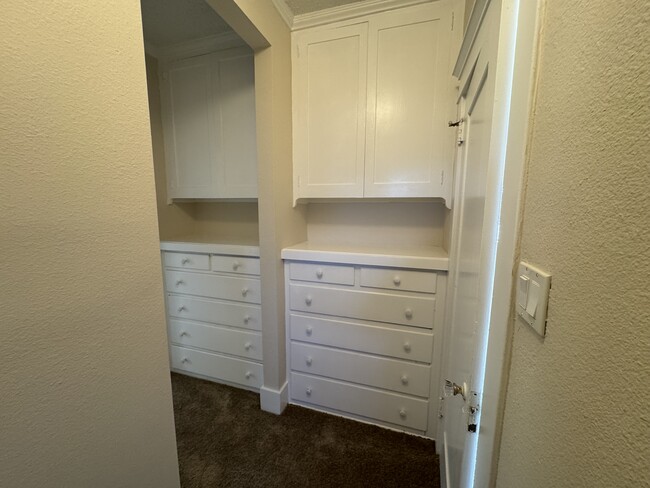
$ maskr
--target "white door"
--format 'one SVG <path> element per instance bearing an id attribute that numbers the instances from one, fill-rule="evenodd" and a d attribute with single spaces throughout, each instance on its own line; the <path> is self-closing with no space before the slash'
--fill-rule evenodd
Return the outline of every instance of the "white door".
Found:
<path id="1" fill-rule="evenodd" d="M 480 423 L 483 405 L 473 416 L 469 410 L 483 401 L 486 358 L 494 283 L 495 262 L 499 231 L 499 216 L 502 191 L 512 77 L 512 55 L 515 43 L 504 43 L 503 30 L 511 29 L 503 21 L 518 4 L 516 0 L 477 1 L 477 8 L 487 8 L 478 29 L 460 76 L 458 110 L 462 122 L 459 128 L 459 143 L 457 157 L 452 245 L 450 251 L 450 263 L 447 324 L 444 349 L 443 380 L 448 379 L 463 389 L 445 398 L 439 436 L 442 441 L 441 464 L 442 483 L 449 488 L 479 486 L 487 486 L 487 480 L 474 478 L 480 436 L 494 436 L 494 432 L 483 429 Z M 487 408 L 496 408 L 497 404 L 490 404 Z M 447 395 L 453 392 L 453 388 L 448 388 Z"/>

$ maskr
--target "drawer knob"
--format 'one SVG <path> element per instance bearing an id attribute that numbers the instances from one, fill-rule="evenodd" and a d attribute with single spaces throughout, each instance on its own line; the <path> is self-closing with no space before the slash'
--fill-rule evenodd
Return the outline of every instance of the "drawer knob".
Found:
<path id="1" fill-rule="evenodd" d="M 180 337 L 189 336 L 189 334 L 185 331 L 181 331 L 179 334 Z"/>
<path id="2" fill-rule="evenodd" d="M 250 315 L 245 315 L 243 319 L 245 324 L 248 324 L 249 323 L 251 318 Z"/>
<path id="3" fill-rule="evenodd" d="M 184 281 L 182 280 L 177 280 L 175 285 L 178 287 L 179 286 L 184 284 Z"/>
<path id="4" fill-rule="evenodd" d="M 402 375 L 401 379 L 401 383 L 404 385 L 408 385 L 409 380 L 407 375 Z"/>
<path id="5" fill-rule="evenodd" d="M 181 361 L 181 363 L 188 363 L 189 361 L 190 360 L 186 357 L 183 357 Z"/>
<path id="6" fill-rule="evenodd" d="M 413 311 L 409 308 L 407 308 L 404 313 L 406 318 L 409 319 L 411 319 L 413 316 Z"/>
<path id="7" fill-rule="evenodd" d="M 411 346 L 409 342 L 405 342 L 403 345 L 403 348 L 405 352 L 410 352 L 411 350 Z"/>
<path id="8" fill-rule="evenodd" d="M 401 284 L 401 280 L 399 276 L 395 276 L 393 279 L 393 282 L 395 286 L 399 286 Z"/>
<path id="9" fill-rule="evenodd" d="M 248 370 L 245 374 L 245 378 L 248 379 L 250 379 L 252 375 L 253 374 L 249 371 Z"/>
<path id="10" fill-rule="evenodd" d="M 311 296 L 307 296 L 305 299 L 305 302 L 307 306 L 310 306 L 312 303 L 312 298 Z"/>
<path id="11" fill-rule="evenodd" d="M 323 276 L 323 270 L 322 268 L 318 268 L 316 272 L 316 275 L 318 279 L 321 279 Z"/>
<path id="12" fill-rule="evenodd" d="M 306 360 L 306 364 L 309 366 L 311 366 L 313 361 L 312 357 L 307 357 Z"/>
<path id="13" fill-rule="evenodd" d="M 313 332 L 313 330 L 312 326 L 307 326 L 306 331 L 306 335 L 311 336 Z"/>
<path id="14" fill-rule="evenodd" d="M 245 288 L 242 288 L 241 292 L 244 297 L 248 294 L 249 290 L 247 287 L 243 287 Z"/>
<path id="15" fill-rule="evenodd" d="M 184 305 L 180 305 L 182 306 L 178 307 L 178 312 L 182 312 L 187 310 L 187 309 Z"/>
<path id="16" fill-rule="evenodd" d="M 189 264 L 191 262 L 190 258 L 186 258 L 188 257 L 181 259 L 181 264 L 184 265 Z"/>
<path id="17" fill-rule="evenodd" d="M 306 392 L 307 396 L 311 396 L 312 392 L 312 388 L 311 387 L 307 387 Z"/>
<path id="18" fill-rule="evenodd" d="M 399 412 L 400 417 L 404 419 L 407 415 L 407 412 L 405 408 L 401 408 Z"/>
<path id="19" fill-rule="evenodd" d="M 235 261 L 232 266 L 233 270 L 235 270 L 235 271 L 241 266 L 240 262 L 236 261 Z"/>
<path id="20" fill-rule="evenodd" d="M 245 350 L 250 350 L 252 346 L 251 342 L 246 342 L 244 346 Z"/>

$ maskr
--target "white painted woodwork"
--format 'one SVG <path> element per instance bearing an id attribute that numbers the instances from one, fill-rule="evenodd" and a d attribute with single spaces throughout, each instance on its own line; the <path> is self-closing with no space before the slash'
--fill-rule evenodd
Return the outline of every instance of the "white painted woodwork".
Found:
<path id="1" fill-rule="evenodd" d="M 289 318 L 290 324 L 289 336 L 292 341 L 300 341 L 351 350 L 421 362 L 430 363 L 432 359 L 431 354 L 434 338 L 431 332 L 421 329 L 416 329 L 399 326 L 391 326 L 380 324 L 366 324 L 349 320 L 319 317 L 295 313 L 291 313 Z"/>
<path id="2" fill-rule="evenodd" d="M 292 263 L 289 264 L 289 273 L 292 280 L 326 283 L 331 284 L 353 285 L 355 280 L 354 266 L 328 265 L 321 263 Z"/>
<path id="3" fill-rule="evenodd" d="M 260 304 L 260 281 L 256 278 L 247 278 L 217 274 L 189 272 L 172 270 L 165 270 L 165 287 L 168 292 L 174 293 L 216 298 L 256 304 Z"/>
<path id="4" fill-rule="evenodd" d="M 361 287 L 381 288 L 386 289 L 432 293 L 436 293 L 437 274 L 433 272 L 419 271 L 414 271 L 402 269 L 389 269 L 372 267 L 362 267 L 360 271 L 360 283 Z"/>
<path id="5" fill-rule="evenodd" d="M 165 267 L 190 269 L 199 270 L 210 270 L 210 259 L 208 255 L 192 253 L 172 252 L 163 252 L 163 263 Z"/>
<path id="6" fill-rule="evenodd" d="M 167 294 L 167 308 L 169 316 L 184 319 L 188 319 L 254 330 L 261 330 L 261 314 L 259 305 L 249 305 L 241 303 L 230 302 L 211 299 L 194 297 L 183 295 Z"/>
<path id="7" fill-rule="evenodd" d="M 259 276 L 260 272 L 260 263 L 258 258 L 253 258 L 238 256 L 212 255 L 211 258 L 211 270 L 217 272 L 251 275 Z"/>
<path id="8" fill-rule="evenodd" d="M 262 357 L 262 348 L 261 333 L 248 331 L 174 319 L 170 319 L 168 323 L 169 331 L 169 340 L 176 345 L 195 347 L 261 361 Z"/>
<path id="9" fill-rule="evenodd" d="M 427 419 L 428 401 L 421 399 L 383 391 L 319 377 L 292 372 L 290 377 L 291 385 L 291 396 L 297 401 L 325 407 L 362 416 L 371 419 L 375 419 L 401 426 L 410 427 L 424 432 L 427 428 Z"/>
<path id="10" fill-rule="evenodd" d="M 204 376 L 217 378 L 231 383 L 235 383 L 258 389 L 263 385 L 263 374 L 262 365 L 258 363 L 244 360 L 204 351 L 171 345 L 170 350 L 171 369 L 178 371 L 186 371 Z"/>
<path id="11" fill-rule="evenodd" d="M 296 173 L 294 177 L 294 198 L 311 197 L 327 198 L 336 197 L 361 197 L 363 193 L 365 133 L 367 58 L 367 24 L 356 24 L 325 30 L 310 30 L 297 33 L 293 38 L 294 63 L 293 68 L 293 85 L 294 89 L 293 112 L 294 165 Z"/>
<path id="12" fill-rule="evenodd" d="M 432 329 L 435 307 L 435 298 L 426 296 L 411 296 L 383 293 L 304 285 L 292 283 L 290 287 L 290 310 L 324 314 L 333 314 L 346 317 L 414 326 Z"/>
<path id="13" fill-rule="evenodd" d="M 223 238 L 217 243 L 207 240 L 205 236 L 192 236 L 191 240 L 165 241 L 160 241 L 160 250 L 165 251 L 187 253 L 210 254 L 219 254 L 236 256 L 255 257 L 259 258 L 259 245 L 257 240 L 247 239 L 232 239 L 225 242 Z"/>
<path id="14" fill-rule="evenodd" d="M 449 54 L 451 42 L 451 4 L 444 1 L 373 16 L 370 21 L 369 48 L 369 72 L 376 76 L 369 76 L 367 143 L 364 197 L 446 197 L 444 183 L 449 174 L 453 152 L 453 132 L 446 126 L 450 115 L 446 107 L 447 87 L 451 81 L 449 70 Z"/>
<path id="15" fill-rule="evenodd" d="M 345 381 L 422 397 L 428 397 L 430 385 L 430 366 L 347 351 L 299 343 L 291 343 L 291 360 L 292 370 L 315 375 L 328 377 Z"/>
<path id="16" fill-rule="evenodd" d="M 161 101 L 169 196 L 172 199 L 257 198 L 257 173 L 253 57 L 248 48 L 237 48 L 170 62 L 161 67 Z"/>
<path id="17" fill-rule="evenodd" d="M 294 168 L 294 201 L 306 198 L 390 198 L 443 197 L 449 207 L 454 131 L 447 128 L 447 121 L 455 115 L 450 103 L 451 72 L 450 53 L 457 45 L 452 18 L 453 6 L 451 0 L 439 1 L 364 16 L 352 20 L 293 32 Z"/>

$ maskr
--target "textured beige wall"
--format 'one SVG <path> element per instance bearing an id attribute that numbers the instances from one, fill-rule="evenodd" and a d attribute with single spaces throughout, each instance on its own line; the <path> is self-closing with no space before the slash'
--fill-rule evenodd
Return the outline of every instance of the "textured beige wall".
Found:
<path id="1" fill-rule="evenodd" d="M 10 487 L 66 486 L 71 487 L 179 487 L 164 318 L 144 61 L 138 3 L 124 0 L 112 2 L 29 2 L 9 0 L 3 3 L 0 18 L 0 208 L 0 302 L 2 307 L 0 353 L 3 363 L 0 373 L 0 485 Z"/>
<path id="2" fill-rule="evenodd" d="M 194 234 L 217 241 L 221 239 L 232 240 L 240 240 L 244 242 L 259 242 L 259 234 L 258 204 L 254 202 L 197 202 L 195 206 L 194 223 Z"/>
<path id="3" fill-rule="evenodd" d="M 170 240 L 177 236 L 190 235 L 194 233 L 194 225 L 195 204 L 190 202 L 168 204 L 164 142 L 161 112 L 161 103 L 158 73 L 158 61 L 151 56 L 146 55 L 146 67 L 151 136 L 155 181 L 159 235 L 161 240 Z"/>
<path id="4" fill-rule="evenodd" d="M 400 202 L 380 203 L 352 202 L 350 203 L 312 203 L 308 205 L 308 239 L 312 242 L 343 245 L 409 246 L 430 245 L 442 246 L 446 211 L 443 203 L 419 202 Z"/>
<path id="5" fill-rule="evenodd" d="M 606 1 L 578 1 L 548 0 L 541 54 L 540 77 L 526 192 L 520 257 L 553 273 L 547 334 L 543 341 L 519 322 L 515 327 L 497 482 L 497 487 L 627 487 L 650 486 L 650 393 L 650 294 L 646 279 L 650 272 L 650 142 L 650 99 L 648 67 L 650 63 L 650 5 L 646 0 Z"/>

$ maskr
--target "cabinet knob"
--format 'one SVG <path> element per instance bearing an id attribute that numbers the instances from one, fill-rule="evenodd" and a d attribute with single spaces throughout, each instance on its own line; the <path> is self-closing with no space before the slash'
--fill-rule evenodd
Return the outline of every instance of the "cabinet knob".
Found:
<path id="1" fill-rule="evenodd" d="M 244 296 L 245 297 L 249 291 L 250 290 L 246 287 L 245 287 L 241 289 L 242 296 Z"/>
<path id="2" fill-rule="evenodd" d="M 311 296 L 307 296 L 305 299 L 305 302 L 307 306 L 310 306 L 312 303 L 312 298 Z"/>
<path id="3" fill-rule="evenodd" d="M 401 383 L 404 385 L 408 385 L 409 379 L 408 381 L 408 376 L 405 374 L 401 376 Z"/>
<path id="4" fill-rule="evenodd" d="M 241 262 L 235 261 L 232 266 L 233 270 L 237 270 L 241 265 L 240 263 Z"/>
<path id="5" fill-rule="evenodd" d="M 402 419 L 406 418 L 407 414 L 407 412 L 405 408 L 401 408 L 399 411 L 399 414 Z"/>
<path id="6" fill-rule="evenodd" d="M 248 370 L 245 374 L 245 378 L 248 379 L 250 379 L 252 375 L 253 374 L 249 371 Z"/>
<path id="7" fill-rule="evenodd" d="M 306 329 L 306 335 L 311 336 L 313 332 L 313 330 L 312 326 L 307 326 Z"/>
<path id="8" fill-rule="evenodd" d="M 409 342 L 407 341 L 408 342 L 404 342 L 403 347 L 404 351 L 406 352 L 410 352 L 411 350 L 411 346 Z"/>
<path id="9" fill-rule="evenodd" d="M 243 319 L 245 324 L 248 324 L 251 318 L 250 315 L 245 315 Z"/>
<path id="10" fill-rule="evenodd" d="M 393 279 L 393 282 L 395 286 L 399 286 L 401 283 L 401 279 L 400 277 L 396 275 Z"/>
<path id="11" fill-rule="evenodd" d="M 306 392 L 307 396 L 311 396 L 312 392 L 312 388 L 311 387 L 307 387 Z"/>
<path id="12" fill-rule="evenodd" d="M 186 357 L 184 357 L 181 359 L 181 363 L 188 363 L 189 361 L 190 360 Z"/>
<path id="13" fill-rule="evenodd" d="M 177 280 L 175 284 L 177 287 L 184 284 L 184 281 L 182 280 Z"/>
<path id="14" fill-rule="evenodd" d="M 189 264 L 191 262 L 190 258 L 184 258 L 181 260 L 181 264 L 184 265 Z"/>
<path id="15" fill-rule="evenodd" d="M 251 342 L 246 342 L 244 345 L 244 347 L 246 351 L 250 350 L 252 346 Z"/>
<path id="16" fill-rule="evenodd" d="M 181 331 L 179 334 L 180 337 L 188 336 L 189 334 L 185 331 Z"/>
<path id="17" fill-rule="evenodd" d="M 307 357 L 306 360 L 306 364 L 309 366 L 311 366 L 313 361 L 312 357 Z"/>
<path id="18" fill-rule="evenodd" d="M 322 268 L 318 268 L 316 271 L 316 275 L 318 279 L 321 279 L 323 276 L 323 270 Z"/>
<path id="19" fill-rule="evenodd" d="M 407 319 L 411 319 L 413 317 L 413 313 L 411 309 L 409 308 L 407 308 L 404 313 L 404 314 Z"/>
<path id="20" fill-rule="evenodd" d="M 177 308 L 178 312 L 182 312 L 187 310 L 187 308 L 183 305 L 181 305 L 178 309 Z"/>

